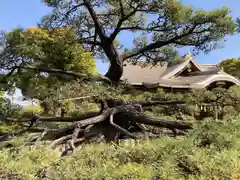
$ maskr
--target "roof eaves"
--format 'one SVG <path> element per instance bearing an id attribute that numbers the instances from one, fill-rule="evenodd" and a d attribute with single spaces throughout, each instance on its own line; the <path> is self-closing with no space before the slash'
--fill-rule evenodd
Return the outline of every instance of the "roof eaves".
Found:
<path id="1" fill-rule="evenodd" d="M 208 77 L 208 78 L 196 83 L 194 83 L 195 85 L 202 86 L 206 87 L 207 86 L 213 82 L 215 81 L 219 81 L 223 80 L 224 81 L 228 81 L 233 83 L 237 85 L 240 85 L 240 81 L 236 78 L 230 75 L 225 73 L 220 73 L 222 74 L 215 74 L 211 76 Z"/>
<path id="2" fill-rule="evenodd" d="M 173 76 L 187 66 L 188 63 L 191 62 L 196 66 L 199 70 L 200 71 L 202 72 L 203 70 L 200 66 L 193 58 L 190 52 L 188 52 L 184 57 L 186 60 L 170 72 L 169 73 L 164 75 L 165 76 L 162 76 L 163 79 L 167 79 Z"/>

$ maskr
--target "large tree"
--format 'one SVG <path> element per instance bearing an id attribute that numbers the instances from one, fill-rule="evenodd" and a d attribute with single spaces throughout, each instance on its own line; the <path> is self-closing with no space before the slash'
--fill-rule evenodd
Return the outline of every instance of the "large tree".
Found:
<path id="1" fill-rule="evenodd" d="M 64 47 L 76 43 L 83 45 L 83 47 L 91 52 L 94 56 L 98 56 L 109 61 L 110 65 L 104 79 L 118 84 L 123 72 L 123 63 L 127 60 L 134 63 L 141 59 L 156 66 L 159 62 L 173 60 L 178 58 L 176 49 L 186 46 L 190 46 L 197 52 L 201 51 L 208 52 L 217 47 L 218 43 L 222 41 L 226 35 L 234 34 L 236 28 L 235 23 L 230 15 L 228 8 L 223 8 L 210 11 L 197 10 L 186 6 L 175 0 L 68 0 L 45 0 L 45 3 L 53 8 L 52 13 L 44 18 L 39 26 L 42 29 L 46 29 L 51 32 L 66 27 L 70 28 L 76 32 L 76 37 L 73 39 L 67 36 L 60 36 L 60 39 L 67 39 L 64 44 L 59 45 Z M 75 145 L 96 136 L 103 136 L 109 140 L 115 140 L 125 136 L 133 138 L 138 138 L 136 132 L 150 132 L 152 135 L 151 129 L 143 125 L 150 125 L 167 128 L 173 131 L 175 135 L 179 134 L 183 134 L 186 129 L 192 128 L 192 124 L 187 122 L 175 120 L 169 121 L 164 119 L 152 118 L 143 114 L 143 107 L 159 104 L 164 105 L 183 103 L 183 101 L 169 101 L 147 102 L 146 101 L 137 102 L 133 100 L 126 102 L 119 100 L 109 98 L 104 94 L 103 99 L 97 98 L 94 99 L 102 106 L 100 112 L 89 113 L 83 116 L 69 117 L 38 117 L 32 121 L 31 125 L 36 121 L 50 121 L 73 122 L 72 124 L 55 129 L 45 130 L 38 140 L 43 138 L 56 140 L 52 143 L 52 146 L 65 142 L 69 144 L 72 150 L 75 149 Z M 60 78 L 76 77 L 81 79 L 90 79 L 83 73 L 79 73 L 79 69 L 73 69 L 67 65 L 68 59 L 62 59 L 62 54 L 55 56 L 50 52 L 48 58 L 44 58 L 41 54 L 38 63 L 31 64 L 31 59 L 39 56 L 38 52 L 31 54 L 30 58 L 22 58 L 9 43 L 3 49 L 1 57 L 0 68 L 10 71 L 7 75 L 11 75 L 12 70 L 18 71 L 22 69 L 30 69 L 39 72 L 53 73 Z M 135 36 L 132 49 L 124 49 L 124 47 L 118 39 L 123 31 L 129 31 Z M 0 139 L 6 139 L 19 132 L 3 134 Z M 55 48 L 60 44 L 54 44 L 48 50 L 55 52 Z M 73 87 L 74 91 L 78 91 L 81 87 L 78 82 L 77 88 Z M 116 94 L 112 98 L 115 98 L 122 94 Z M 35 42 L 31 44 L 35 47 Z M 7 53 L 8 48 L 11 52 Z M 5 54 L 9 55 L 9 57 L 4 56 Z M 148 99 L 153 100 L 152 96 Z M 89 88 L 85 90 L 90 92 Z"/>
<path id="2" fill-rule="evenodd" d="M 184 46 L 192 46 L 194 50 L 208 52 L 216 48 L 218 44 L 226 35 L 233 34 L 235 30 L 235 24 L 229 14 L 229 9 L 225 7 L 209 11 L 199 10 L 183 4 L 175 0 L 87 0 L 74 0 L 70 1 L 56 0 L 45 0 L 44 2 L 53 9 L 51 14 L 43 18 L 42 27 L 48 27 L 70 26 L 76 29 L 78 34 L 78 42 L 84 44 L 84 46 L 96 54 L 110 61 L 110 66 L 105 76 L 114 82 L 118 82 L 122 76 L 123 70 L 123 62 L 127 60 L 134 61 L 141 59 L 156 64 L 161 61 L 171 60 L 177 57 L 176 48 L 180 48 Z M 123 31 L 133 32 L 135 36 L 132 49 L 123 49 L 124 46 L 118 43 L 117 39 Z"/>

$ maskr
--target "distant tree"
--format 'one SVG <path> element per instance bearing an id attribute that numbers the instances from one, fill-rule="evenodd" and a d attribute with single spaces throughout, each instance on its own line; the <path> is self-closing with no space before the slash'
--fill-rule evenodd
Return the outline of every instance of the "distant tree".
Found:
<path id="1" fill-rule="evenodd" d="M 235 58 L 232 58 L 224 60 L 223 61 L 219 63 L 219 66 L 223 68 L 224 71 L 236 77 L 240 78 L 240 58 L 236 59 Z"/>

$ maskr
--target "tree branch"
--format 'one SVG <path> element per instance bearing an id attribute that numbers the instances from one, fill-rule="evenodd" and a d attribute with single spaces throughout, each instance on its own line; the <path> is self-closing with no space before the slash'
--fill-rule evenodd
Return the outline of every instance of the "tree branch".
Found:
<path id="1" fill-rule="evenodd" d="M 71 13 L 72 13 L 78 9 L 76 8 L 78 8 L 84 5 L 84 3 L 83 3 L 76 5 L 72 7 L 72 8 L 67 11 L 65 17 L 66 17 Z"/>
<path id="2" fill-rule="evenodd" d="M 163 29 L 156 29 L 160 27 L 158 26 L 152 27 L 148 27 L 134 26 L 124 26 L 126 27 L 122 27 L 121 26 L 120 31 L 125 30 L 136 30 L 145 31 L 149 31 L 154 32 L 152 31 L 157 32 L 162 32 L 165 30 Z"/>
<path id="3" fill-rule="evenodd" d="M 104 81 L 110 84 L 111 84 L 111 80 L 108 78 L 100 74 L 99 73 L 97 77 L 91 77 L 85 74 L 72 71 L 66 70 L 57 69 L 51 68 L 53 69 L 48 68 L 38 67 L 29 66 L 25 66 L 23 67 L 20 66 L 16 68 L 22 69 L 20 68 L 25 69 L 33 70 L 39 72 L 44 72 L 49 73 L 62 74 L 74 77 L 77 79 L 84 80 L 97 80 Z"/>
<path id="4" fill-rule="evenodd" d="M 99 115 L 99 112 L 89 112 L 81 116 L 71 117 L 39 117 L 39 120 L 37 121 L 46 122 L 73 122 L 80 121 L 86 119 L 95 117 Z"/>
<path id="5" fill-rule="evenodd" d="M 95 25 L 96 31 L 98 34 L 101 40 L 106 39 L 107 39 L 107 36 L 104 30 L 104 29 L 100 23 L 98 19 L 97 15 L 94 10 L 90 2 L 88 1 L 90 0 L 83 0 L 84 4 L 86 7 Z"/>
<path id="6" fill-rule="evenodd" d="M 163 127 L 171 129 L 179 129 L 183 130 L 192 129 L 193 126 L 192 123 L 178 120 L 169 120 L 157 118 L 154 118 L 146 116 L 138 112 L 130 111 L 126 111 L 128 112 L 124 112 L 130 117 L 137 122 L 149 125 L 153 125 L 159 127 Z"/>
<path id="7" fill-rule="evenodd" d="M 120 132 L 128 136 L 134 138 L 132 139 L 136 139 L 136 137 L 125 129 L 115 123 L 114 124 L 113 116 L 118 113 L 121 112 L 121 109 L 119 109 L 115 108 L 114 110 L 113 108 L 113 111 L 110 115 L 110 124 Z"/>
<path id="8" fill-rule="evenodd" d="M 63 74 L 71 76 L 82 79 L 88 79 L 89 77 L 85 74 L 80 73 L 67 70 L 56 69 L 52 68 L 53 69 L 40 67 L 27 66 L 23 66 L 25 67 L 20 67 L 18 68 L 33 70 L 39 72 L 45 72 L 50 73 Z"/>
<path id="9" fill-rule="evenodd" d="M 122 0 L 119 0 L 120 11 L 122 18 L 124 15 L 124 9 L 123 5 Z"/>
<path id="10" fill-rule="evenodd" d="M 111 41 L 113 41 L 121 30 L 121 27 L 124 21 L 125 21 L 135 14 L 138 10 L 138 6 L 139 7 L 138 5 L 133 11 L 126 15 L 125 16 L 122 9 L 121 12 L 121 18 L 120 18 L 114 31 L 110 36 L 111 37 L 109 37 Z M 120 7 L 123 8 L 122 5 L 121 0 L 120 1 Z"/>
<path id="11" fill-rule="evenodd" d="M 102 43 L 98 42 L 95 38 L 94 41 L 89 40 L 85 39 L 80 39 L 76 41 L 78 42 L 77 43 L 83 44 L 86 43 L 84 44 L 94 45 L 101 46 L 101 44 Z"/>
<path id="12" fill-rule="evenodd" d="M 158 41 L 151 43 L 146 46 L 139 49 L 137 49 L 129 53 L 127 53 L 123 54 L 123 60 L 125 60 L 133 57 L 148 51 L 168 45 L 175 43 L 176 41 L 189 35 L 192 33 L 193 33 L 194 29 L 196 28 L 197 24 L 194 24 L 192 27 L 187 30 L 186 31 L 186 32 L 180 35 L 178 35 L 166 41 Z"/>

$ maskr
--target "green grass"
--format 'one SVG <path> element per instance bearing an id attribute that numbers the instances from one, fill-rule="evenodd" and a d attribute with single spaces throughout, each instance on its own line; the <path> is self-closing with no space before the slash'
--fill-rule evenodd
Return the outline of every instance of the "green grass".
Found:
<path id="1" fill-rule="evenodd" d="M 155 177 L 159 179 L 167 180 L 184 179 L 198 180 L 211 179 L 240 179 L 240 146 L 239 142 L 240 138 L 240 123 L 236 121 L 226 123 L 212 122 L 207 121 L 202 125 L 197 127 L 189 133 L 186 137 L 157 139 L 150 141 L 144 141 L 138 142 L 128 141 L 124 142 L 118 146 L 113 144 L 96 144 L 86 145 L 77 151 L 71 156 L 60 160 L 58 152 L 42 147 L 35 148 L 23 147 L 21 143 L 16 147 L 12 149 L 0 151 L 0 173 L 12 173 L 17 174 L 20 179 L 32 179 L 46 167 L 52 179 L 59 179 L 63 180 L 74 179 L 107 179 L 111 180 L 120 179 L 147 180 Z M 21 140 L 14 139 L 20 143 Z"/>

